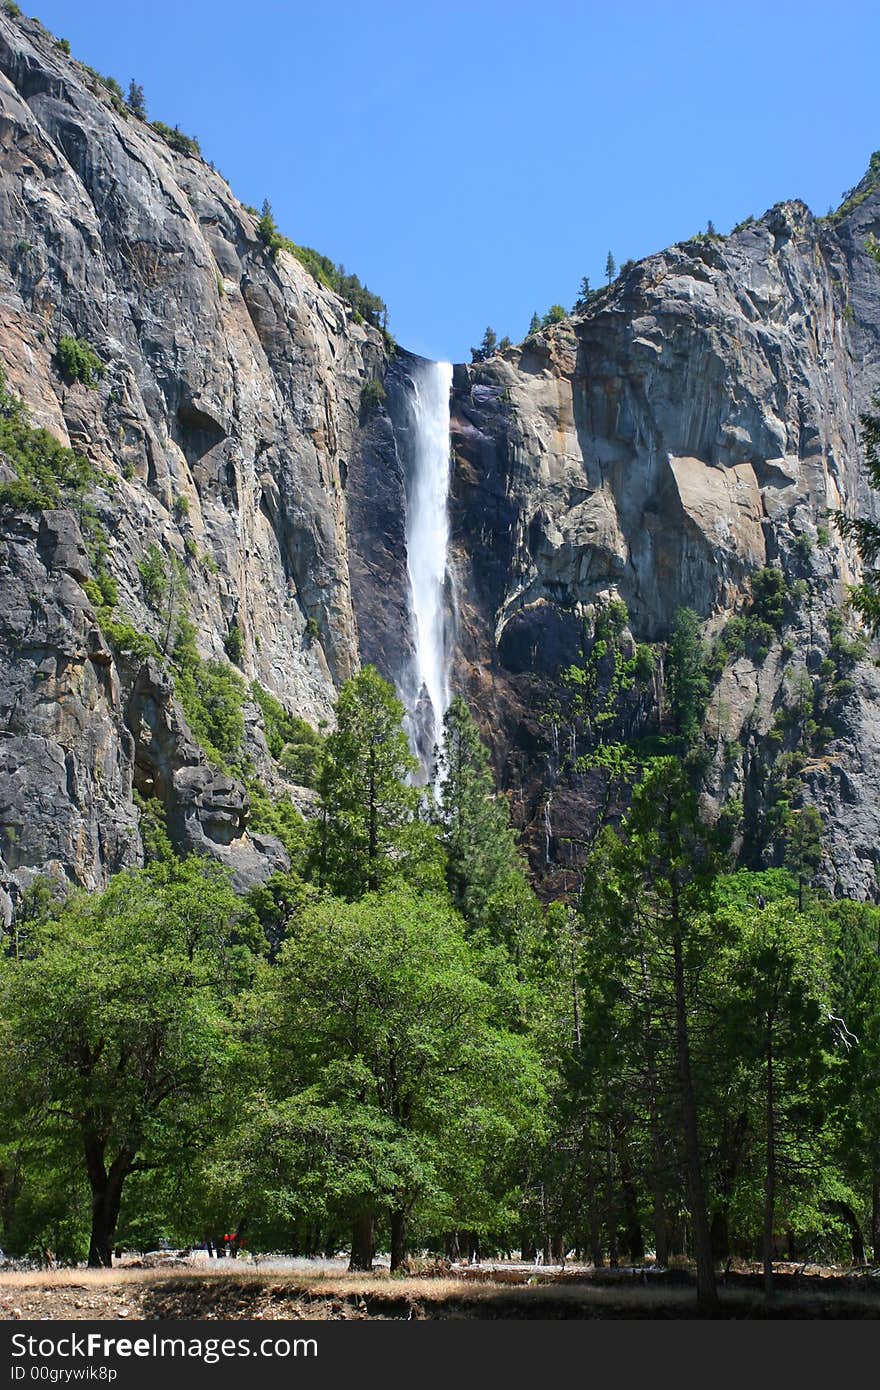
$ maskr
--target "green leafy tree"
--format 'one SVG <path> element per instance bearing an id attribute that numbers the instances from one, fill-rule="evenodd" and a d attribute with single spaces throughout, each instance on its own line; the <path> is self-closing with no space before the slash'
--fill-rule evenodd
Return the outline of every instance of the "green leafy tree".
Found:
<path id="1" fill-rule="evenodd" d="M 138 1171 L 186 1161 L 185 1155 L 216 1117 L 209 1114 L 231 1052 L 225 993 L 246 982 L 249 971 L 247 949 L 236 940 L 241 909 L 225 874 L 194 859 L 162 862 L 117 876 L 103 894 L 76 894 L 29 933 L 27 951 L 18 961 L 3 961 L 0 1003 L 4 1091 L 14 1113 L 38 1126 L 48 1146 L 79 1154 L 79 1171 L 87 1182 L 91 1205 L 89 1264 L 109 1266 L 125 1183 Z"/>
<path id="2" fill-rule="evenodd" d="M 419 794 L 406 780 L 418 769 L 402 726 L 405 710 L 391 687 L 370 665 L 342 686 L 336 709 L 337 727 L 326 740 L 319 784 L 321 815 L 317 870 L 320 881 L 335 893 L 353 899 L 378 888 L 406 870 L 411 849 L 409 833 L 415 821 Z"/>
<path id="3" fill-rule="evenodd" d="M 330 899 L 306 911 L 273 968 L 263 973 L 254 996 L 254 1019 L 265 1050 L 269 1103 L 241 1169 L 245 1185 L 252 1183 L 261 1194 L 269 1173 L 282 1216 L 347 1222 L 352 1234 L 350 1268 L 371 1268 L 378 1223 L 387 1216 L 393 1269 L 404 1262 L 409 1224 L 420 1211 L 435 1224 L 492 1218 L 468 1203 L 471 1189 L 485 1202 L 486 1183 L 474 1177 L 475 1166 L 496 1164 L 541 1122 L 542 1091 L 536 1059 L 525 1039 L 495 1025 L 493 991 L 481 975 L 480 958 L 468 942 L 460 922 L 443 898 L 396 888 L 349 905 Z"/>
<path id="4" fill-rule="evenodd" d="M 541 326 L 548 327 L 563 321 L 567 317 L 566 312 L 563 306 L 558 304 L 553 304 L 543 318 Z"/>

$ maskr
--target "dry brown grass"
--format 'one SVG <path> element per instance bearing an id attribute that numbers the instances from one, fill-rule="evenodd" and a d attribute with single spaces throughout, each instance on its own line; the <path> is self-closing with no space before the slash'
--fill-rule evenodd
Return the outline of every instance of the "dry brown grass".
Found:
<path id="1" fill-rule="evenodd" d="M 332 1271 L 269 1271 L 233 1262 L 205 1270 L 190 1267 L 120 1268 L 109 1270 L 64 1269 L 0 1275 L 0 1318 L 98 1319 L 124 1317 L 140 1320 L 210 1318 L 219 1320 L 256 1319 L 480 1318 L 503 1319 L 561 1318 L 610 1319 L 695 1317 L 696 1309 L 693 1287 L 632 1279 L 596 1283 L 589 1276 L 558 1282 L 548 1278 L 519 1284 L 457 1276 L 392 1278 L 388 1273 L 354 1274 Z M 779 1317 L 880 1317 L 880 1290 L 868 1283 L 831 1289 L 824 1280 L 793 1283 L 782 1279 L 773 1315 Z M 760 1288 L 740 1285 L 722 1289 L 723 1312 L 726 1317 L 766 1316 Z"/>

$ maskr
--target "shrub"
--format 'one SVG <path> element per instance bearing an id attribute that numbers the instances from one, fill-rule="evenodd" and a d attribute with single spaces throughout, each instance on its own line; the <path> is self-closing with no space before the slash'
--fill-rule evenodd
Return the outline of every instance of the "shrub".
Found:
<path id="1" fill-rule="evenodd" d="M 4 0 L 2 7 L 3 13 L 10 18 L 17 18 L 21 17 L 21 10 L 15 0 Z"/>
<path id="2" fill-rule="evenodd" d="M 393 340 L 387 332 L 387 307 L 382 299 L 368 290 L 356 275 L 346 271 L 344 266 L 335 264 L 328 258 L 312 248 L 300 246 L 281 234 L 277 226 L 269 201 L 265 200 L 255 229 L 261 241 L 274 260 L 283 249 L 295 257 L 319 283 L 332 290 L 349 303 L 355 313 L 374 327 L 382 330 L 386 340 L 386 349 L 391 356 L 395 347 Z"/>
<path id="3" fill-rule="evenodd" d="M 308 828 L 304 819 L 288 797 L 272 800 L 263 784 L 256 779 L 249 779 L 246 783 L 249 797 L 249 809 L 248 822 L 249 828 L 259 833 L 271 834 L 280 841 L 294 864 L 304 856 L 308 843 Z"/>
<path id="4" fill-rule="evenodd" d="M 546 327 L 564 320 L 567 316 L 564 307 L 558 304 L 553 304 L 543 318 L 542 326 Z"/>
<path id="5" fill-rule="evenodd" d="M 262 713 L 267 743 L 271 755 L 290 779 L 301 785 L 313 787 L 317 786 L 323 750 L 323 738 L 306 721 L 288 712 L 280 702 L 257 682 L 252 682 L 251 692 Z"/>
<path id="6" fill-rule="evenodd" d="M 82 509 L 85 491 L 95 481 L 97 473 L 90 463 L 60 442 L 46 430 L 31 425 L 24 404 L 7 390 L 4 373 L 0 367 L 0 450 L 17 475 L 16 480 L 0 486 L 0 505 L 19 510 L 36 510 L 74 503 Z"/>
<path id="7" fill-rule="evenodd" d="M 128 620 L 118 620 L 113 615 L 118 596 L 117 582 L 106 571 L 100 571 L 96 579 L 87 580 L 82 587 L 94 608 L 99 627 L 111 645 L 117 652 L 132 656 L 141 662 L 158 655 L 158 647 L 152 637 L 135 629 Z"/>
<path id="8" fill-rule="evenodd" d="M 175 498 L 173 504 L 173 510 L 175 518 L 178 522 L 182 521 L 189 516 L 190 508 L 189 498 L 184 495 L 180 495 Z"/>
<path id="9" fill-rule="evenodd" d="M 78 381 L 93 390 L 105 371 L 104 365 L 87 340 L 67 335 L 61 335 L 56 352 L 56 361 L 63 374 L 71 381 Z"/>
<path id="10" fill-rule="evenodd" d="M 237 621 L 233 621 L 229 628 L 224 644 L 225 653 L 235 665 L 241 666 L 244 648 L 242 630 Z"/>
<path id="11" fill-rule="evenodd" d="M 140 632 L 127 620 L 103 619 L 101 609 L 98 613 L 99 626 L 110 643 L 117 651 L 131 656 L 142 663 L 159 655 L 159 649 L 154 639 L 147 634 Z"/>
<path id="12" fill-rule="evenodd" d="M 65 38 L 60 38 L 55 41 L 55 47 L 62 51 L 65 55 L 70 56 L 71 52 L 71 46 L 69 40 Z"/>
<path id="13" fill-rule="evenodd" d="M 178 127 L 172 128 L 160 121 L 151 122 L 151 127 L 165 142 L 170 148 L 176 152 L 194 157 L 201 158 L 201 150 L 198 140 L 181 132 Z"/>
<path id="14" fill-rule="evenodd" d="M 182 615 L 178 620 L 173 659 L 175 674 L 175 690 L 193 734 L 212 763 L 226 771 L 238 767 L 244 737 L 243 707 L 247 694 L 247 687 L 239 674 L 226 662 L 201 660 L 195 645 L 195 626 Z"/>
<path id="15" fill-rule="evenodd" d="M 838 220 L 862 204 L 876 189 L 880 180 L 880 151 L 876 151 L 870 156 L 869 167 L 864 182 L 865 186 L 859 192 L 854 188 L 846 192 L 843 196 L 843 201 L 836 211 L 829 214 L 832 221 Z"/>
<path id="16" fill-rule="evenodd" d="M 167 565 L 165 557 L 157 545 L 151 542 L 142 557 L 137 563 L 137 569 L 148 605 L 155 610 L 159 608 L 165 593 L 167 580 L 166 575 Z"/>
<path id="17" fill-rule="evenodd" d="M 785 578 L 781 570 L 767 566 L 753 574 L 751 585 L 752 595 L 752 613 L 775 632 L 779 632 L 783 624 L 785 602 L 787 591 Z"/>
<path id="18" fill-rule="evenodd" d="M 122 88 L 116 79 L 102 74 L 87 64 L 81 64 L 82 68 L 92 80 L 90 85 L 93 91 L 97 91 L 98 86 L 103 87 L 108 94 L 113 108 L 125 118 L 128 114 L 128 109 L 126 105 Z"/>
<path id="19" fill-rule="evenodd" d="M 382 381 L 377 378 L 372 378 L 363 384 L 360 395 L 361 416 L 365 416 L 371 414 L 383 404 L 386 398 L 386 390 Z"/>

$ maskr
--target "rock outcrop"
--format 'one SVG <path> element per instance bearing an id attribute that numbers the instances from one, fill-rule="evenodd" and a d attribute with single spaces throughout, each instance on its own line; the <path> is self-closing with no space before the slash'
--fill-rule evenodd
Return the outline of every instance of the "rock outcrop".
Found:
<path id="1" fill-rule="evenodd" d="M 738 776 L 721 775 L 721 763 L 706 777 L 709 800 L 748 794 L 750 744 L 764 736 L 802 669 L 812 678 L 829 651 L 828 611 L 845 605 L 847 587 L 857 576 L 857 558 L 828 522 L 828 513 L 872 506 L 862 481 L 859 419 L 879 381 L 880 270 L 869 246 L 880 230 L 880 195 L 873 170 L 839 217 L 816 220 L 802 203 L 784 203 L 725 238 L 699 238 L 634 265 L 581 312 L 483 363 L 457 369 L 454 393 L 454 527 L 460 610 L 459 677 L 493 729 L 504 731 L 495 752 L 508 788 L 532 787 L 518 809 L 537 846 L 549 837 L 575 842 L 591 821 L 592 776 L 554 783 L 552 750 L 534 715 L 544 702 L 541 685 L 580 654 L 584 617 L 601 594 L 625 601 L 633 634 L 646 643 L 666 640 L 680 606 L 697 610 L 714 634 L 746 603 L 750 576 L 766 565 L 780 567 L 795 592 L 803 591 L 781 641 L 757 665 L 744 658 L 724 670 L 707 717 L 720 742 L 745 746 Z M 826 883 L 856 896 L 874 892 L 878 849 L 876 672 L 864 662 L 834 740 L 805 775 L 826 820 Z M 555 804 L 565 803 L 578 834 L 557 836 L 552 807 L 546 827 L 548 784 Z"/>

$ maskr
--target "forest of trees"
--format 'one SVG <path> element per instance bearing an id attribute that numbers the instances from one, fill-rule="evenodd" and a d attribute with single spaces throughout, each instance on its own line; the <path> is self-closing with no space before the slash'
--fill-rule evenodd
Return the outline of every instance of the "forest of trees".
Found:
<path id="1" fill-rule="evenodd" d="M 102 893 L 56 896 L 42 879 L 26 895 L 0 961 L 0 1080 L 6 1123 L 0 1142 L 0 1239 L 7 1253 L 110 1264 L 114 1248 L 195 1243 L 230 1231 L 249 1247 L 307 1254 L 348 1249 L 352 1268 L 369 1268 L 378 1249 L 399 1268 L 413 1250 L 451 1256 L 514 1250 L 555 1260 L 571 1249 L 595 1263 L 694 1258 L 704 1305 L 713 1304 L 716 1269 L 733 1256 L 762 1258 L 770 1281 L 773 1258 L 880 1259 L 880 909 L 822 897 L 785 868 L 733 871 L 723 829 L 704 826 L 684 760 L 668 753 L 643 760 L 623 825 L 596 834 L 577 902 L 542 905 L 533 891 L 475 722 L 461 697 L 448 710 L 434 798 L 414 785 L 400 701 L 371 667 L 343 687 L 318 772 L 320 814 L 301 830 L 293 869 L 240 898 L 221 869 L 196 857 L 178 858 L 153 814 L 146 867 L 118 875 Z"/>

